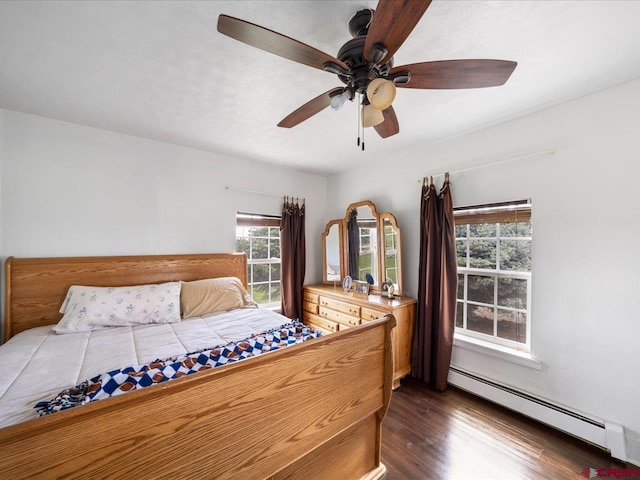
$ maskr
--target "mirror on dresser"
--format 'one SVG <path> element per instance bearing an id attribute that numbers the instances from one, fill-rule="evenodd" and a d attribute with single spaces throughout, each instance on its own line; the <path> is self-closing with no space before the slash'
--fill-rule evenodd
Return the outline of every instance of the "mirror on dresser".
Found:
<path id="1" fill-rule="evenodd" d="M 400 230 L 393 215 L 389 213 L 381 213 L 382 237 L 382 242 L 383 250 L 382 254 L 384 274 L 385 281 L 390 281 L 394 287 L 394 292 L 400 294 L 401 290 L 401 247 L 401 238 Z"/>
<path id="2" fill-rule="evenodd" d="M 342 224 L 342 220 L 332 220 L 327 225 L 322 235 L 323 257 L 323 277 L 327 283 L 341 282 L 345 274 L 343 273 L 342 260 L 343 255 L 341 246 L 343 233 Z"/>
<path id="3" fill-rule="evenodd" d="M 411 372 L 412 348 L 416 306 L 416 300 L 402 295 L 401 247 L 401 233 L 394 216 L 390 213 L 379 213 L 371 200 L 353 203 L 347 207 L 344 218 L 329 221 L 322 235 L 323 257 L 323 285 L 305 285 L 303 289 L 303 322 L 328 334 L 354 328 L 391 314 L 396 318 L 396 326 L 392 329 L 393 359 L 393 389 L 397 388 L 402 378 Z M 355 292 L 353 288 L 346 293 L 342 287 L 342 281 L 346 275 L 365 282 L 368 275 L 373 282 L 368 295 Z M 382 288 L 387 280 L 393 284 L 393 297 L 386 296 Z"/>
<path id="4" fill-rule="evenodd" d="M 346 255 L 347 272 L 353 280 L 368 281 L 374 291 L 379 289 L 382 282 L 379 273 L 378 241 L 379 223 L 379 217 L 372 202 L 366 201 L 349 205 L 347 210 L 346 233 L 344 246 Z"/>
<path id="5" fill-rule="evenodd" d="M 379 214 L 373 202 L 367 200 L 353 203 L 346 208 L 345 218 L 332 220 L 328 223 L 322 235 L 323 255 L 323 284 L 334 284 L 340 281 L 348 274 L 354 280 L 369 281 L 371 292 L 380 292 L 383 283 L 388 280 L 394 284 L 394 294 L 402 295 L 401 252 L 400 230 L 394 216 L 390 213 Z"/>

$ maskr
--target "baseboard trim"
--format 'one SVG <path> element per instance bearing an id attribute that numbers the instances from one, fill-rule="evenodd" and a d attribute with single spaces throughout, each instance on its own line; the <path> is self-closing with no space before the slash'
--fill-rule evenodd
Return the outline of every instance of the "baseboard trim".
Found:
<path id="1" fill-rule="evenodd" d="M 524 392 L 512 388 L 455 367 L 451 367 L 448 378 L 450 384 L 539 421 L 545 424 L 587 441 L 608 450 L 605 422 L 599 419 L 587 416 Z"/>
<path id="2" fill-rule="evenodd" d="M 612 457 L 636 465 L 640 465 L 640 434 L 627 429 L 622 425 L 583 414 L 524 392 L 483 377 L 457 367 L 451 366 L 447 381 L 452 385 L 503 406 L 609 451 Z"/>

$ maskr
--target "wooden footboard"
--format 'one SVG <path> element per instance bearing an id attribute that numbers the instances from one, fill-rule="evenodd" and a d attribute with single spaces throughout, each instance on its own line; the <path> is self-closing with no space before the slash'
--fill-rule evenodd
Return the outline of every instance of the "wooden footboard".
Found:
<path id="1" fill-rule="evenodd" d="M 210 479 L 368 479 L 381 478 L 386 470 L 380 462 L 381 423 L 390 400 L 392 381 L 391 330 L 396 322 L 392 315 L 364 325 L 251 359 L 5 428 L 0 430 L 0 467 L 3 478 L 20 479 L 53 478 Z"/>

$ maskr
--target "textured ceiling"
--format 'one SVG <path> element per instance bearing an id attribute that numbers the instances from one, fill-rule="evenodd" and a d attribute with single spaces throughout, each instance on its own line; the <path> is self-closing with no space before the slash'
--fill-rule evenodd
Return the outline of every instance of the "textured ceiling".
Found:
<path id="1" fill-rule="evenodd" d="M 371 129 L 366 129 L 366 152 L 357 149 L 357 110 L 351 102 L 338 112 L 327 109 L 292 129 L 278 128 L 277 123 L 292 111 L 323 92 L 342 85 L 334 75 L 277 57 L 217 33 L 217 16 L 222 13 L 247 20 L 296 39 L 335 56 L 342 44 L 351 38 L 346 24 L 353 13 L 364 7 L 375 8 L 376 1 L 204 1 L 200 2 L 102 1 L 0 1 L 0 107 L 195 148 L 271 162 L 326 175 L 384 156 L 401 155 L 404 150 L 490 125 L 640 77 L 640 1 L 434 1 L 394 59 L 396 66 L 423 61 L 470 58 L 516 60 L 519 64 L 506 86 L 469 90 L 427 90 L 399 89 L 394 105 L 400 124 L 400 134 L 383 140 Z"/>

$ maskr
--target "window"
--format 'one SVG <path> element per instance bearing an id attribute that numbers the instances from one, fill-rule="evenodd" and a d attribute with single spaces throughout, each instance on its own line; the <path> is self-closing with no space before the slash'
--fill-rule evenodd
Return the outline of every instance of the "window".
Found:
<path id="1" fill-rule="evenodd" d="M 530 348 L 531 252 L 532 238 L 531 204 L 528 200 L 499 204 L 454 208 L 458 273 L 458 292 L 456 316 L 456 333 L 473 337 L 528 352 Z"/>
<path id="2" fill-rule="evenodd" d="M 248 259 L 248 288 L 251 295 L 258 304 L 265 307 L 279 307 L 281 299 L 281 289 L 280 285 L 281 271 L 280 239 L 279 234 L 280 217 L 244 213 L 238 212 L 236 218 L 236 252 L 245 252 Z"/>

